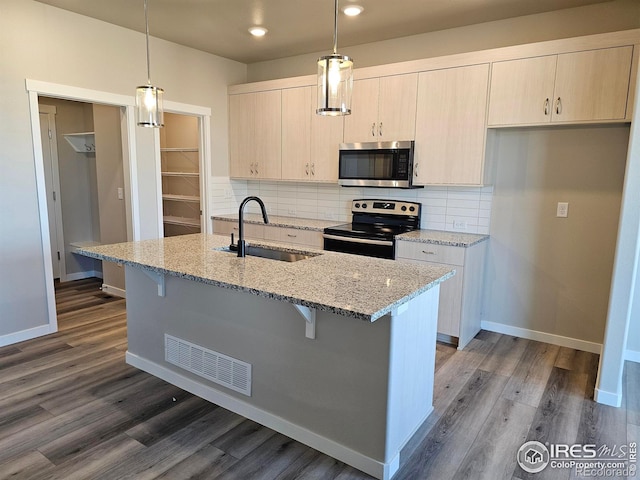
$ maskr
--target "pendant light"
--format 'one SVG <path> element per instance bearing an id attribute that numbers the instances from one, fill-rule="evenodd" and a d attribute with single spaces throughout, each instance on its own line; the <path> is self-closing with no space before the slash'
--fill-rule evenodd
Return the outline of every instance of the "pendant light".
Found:
<path id="1" fill-rule="evenodd" d="M 144 0 L 145 23 L 146 33 L 146 47 L 147 73 L 148 81 L 146 85 L 137 87 L 136 92 L 137 125 L 145 127 L 164 127 L 163 114 L 163 97 L 164 89 L 151 85 L 149 46 L 149 30 L 148 21 L 147 0 Z"/>
<path id="2" fill-rule="evenodd" d="M 347 115 L 351 114 L 351 99 L 353 84 L 353 63 L 350 57 L 337 54 L 338 16 L 338 0 L 335 0 L 335 12 L 334 33 L 333 54 L 321 57 L 318 60 L 317 96 L 318 102 L 316 113 L 320 115 L 330 116 Z"/>

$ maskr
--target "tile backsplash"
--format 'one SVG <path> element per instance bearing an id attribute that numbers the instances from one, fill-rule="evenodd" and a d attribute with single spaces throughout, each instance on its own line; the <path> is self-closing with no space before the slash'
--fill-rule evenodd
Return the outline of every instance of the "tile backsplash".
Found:
<path id="1" fill-rule="evenodd" d="M 378 198 L 414 201 L 422 203 L 421 228 L 487 234 L 489 230 L 493 187 L 428 187 L 417 189 L 341 187 L 337 185 L 326 184 L 264 181 L 251 181 L 231 180 L 227 177 L 212 177 L 210 199 L 212 215 L 236 213 L 239 205 L 243 198 L 249 195 L 259 196 L 264 202 L 269 213 L 274 215 L 298 217 L 346 222 L 351 220 L 351 201 L 356 198 Z M 255 202 L 247 205 L 247 211 L 258 213 L 259 211 Z"/>

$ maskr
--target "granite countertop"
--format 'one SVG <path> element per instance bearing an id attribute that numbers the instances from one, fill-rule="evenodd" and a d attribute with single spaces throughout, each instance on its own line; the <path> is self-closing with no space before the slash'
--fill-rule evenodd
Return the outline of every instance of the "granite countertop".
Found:
<path id="1" fill-rule="evenodd" d="M 417 230 L 396 236 L 396 240 L 402 240 L 414 242 L 434 244 L 461 247 L 469 247 L 486 240 L 489 239 L 489 235 L 474 234 L 468 233 L 443 231 L 437 230 Z"/>
<path id="2" fill-rule="evenodd" d="M 269 225 L 279 227 L 283 227 L 294 228 L 302 230 L 310 230 L 323 232 L 324 228 L 333 226 L 346 222 L 313 219 L 292 217 L 272 215 L 269 215 Z M 248 213 L 243 216 L 246 223 L 265 224 L 261 215 Z M 238 214 L 228 214 L 226 215 L 212 215 L 211 219 L 215 220 L 232 221 L 238 222 Z"/>
<path id="3" fill-rule="evenodd" d="M 161 274 L 166 274 L 318 309 L 372 322 L 413 298 L 454 275 L 455 269 L 439 265 L 419 265 L 361 256 L 305 249 L 320 254 L 312 258 L 291 263 L 255 257 L 238 258 L 236 254 L 217 250 L 228 245 L 228 237 L 218 235 L 195 234 L 160 239 L 131 242 L 78 249 L 78 253 L 95 258 L 145 268 Z M 251 244 L 277 247 L 291 251 L 301 251 L 275 242 L 258 241 Z"/>
<path id="4" fill-rule="evenodd" d="M 461 247 L 469 247 L 486 240 L 490 238 L 489 235 L 423 229 L 395 236 L 399 240 L 443 245 Z M 322 232 L 324 228 L 334 226 L 345 222 L 312 219 L 269 215 L 270 225 L 281 227 L 295 228 L 303 230 L 312 230 Z M 258 214 L 248 214 L 244 217 L 246 223 L 264 224 L 262 216 Z M 232 221 L 238 221 L 238 214 L 229 214 L 227 215 L 215 215 L 210 218 L 215 220 Z"/>

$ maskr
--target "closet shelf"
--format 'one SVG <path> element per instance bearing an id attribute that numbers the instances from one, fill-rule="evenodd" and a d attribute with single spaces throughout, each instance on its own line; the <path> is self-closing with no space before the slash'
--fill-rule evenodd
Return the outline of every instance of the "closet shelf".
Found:
<path id="1" fill-rule="evenodd" d="M 163 194 L 162 196 L 163 200 L 167 200 L 185 202 L 194 202 L 199 203 L 200 201 L 200 197 L 198 196 L 183 195 L 167 194 Z"/>
<path id="2" fill-rule="evenodd" d="M 180 172 L 165 171 L 161 172 L 162 176 L 177 177 L 199 177 L 199 173 L 197 172 Z"/>
<path id="3" fill-rule="evenodd" d="M 200 228 L 200 220 L 198 219 L 182 217 L 174 216 L 163 216 L 163 222 L 167 224 L 179 225 L 183 226 L 196 227 Z"/>
<path id="4" fill-rule="evenodd" d="M 197 152 L 200 150 L 197 148 L 161 148 L 160 151 L 163 152 Z"/>
<path id="5" fill-rule="evenodd" d="M 95 153 L 96 149 L 95 144 L 95 132 L 83 132 L 81 133 L 71 133 L 63 135 L 66 140 L 72 147 L 76 152 L 89 153 Z"/>

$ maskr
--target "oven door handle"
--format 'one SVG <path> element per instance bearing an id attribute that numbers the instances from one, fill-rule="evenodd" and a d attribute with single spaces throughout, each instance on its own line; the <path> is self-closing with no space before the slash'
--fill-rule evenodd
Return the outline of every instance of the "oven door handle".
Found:
<path id="1" fill-rule="evenodd" d="M 327 239 L 355 243 L 368 244 L 372 245 L 393 246 L 393 241 L 376 240 L 359 238 L 338 236 L 337 235 L 323 234 L 323 238 Z"/>

